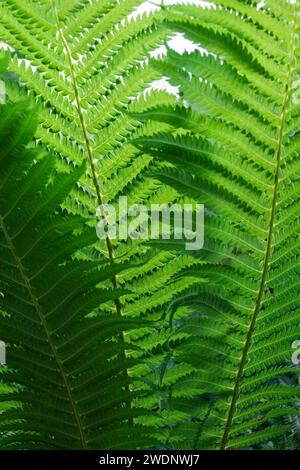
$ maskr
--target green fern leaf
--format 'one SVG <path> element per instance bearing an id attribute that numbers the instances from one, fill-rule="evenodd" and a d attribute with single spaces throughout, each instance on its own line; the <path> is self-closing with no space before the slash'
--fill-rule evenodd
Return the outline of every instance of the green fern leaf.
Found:
<path id="1" fill-rule="evenodd" d="M 135 113 L 134 117 L 143 121 L 161 122 L 174 128 L 172 132 L 151 132 L 136 139 L 136 146 L 168 164 L 163 164 L 154 172 L 159 179 L 197 202 L 206 204 L 205 249 L 194 255 L 204 263 L 194 267 L 194 271 L 208 280 L 188 295 L 178 299 L 172 306 L 172 316 L 180 306 L 188 306 L 192 313 L 190 319 L 182 323 L 181 330 L 191 336 L 175 352 L 175 361 L 192 365 L 194 373 L 175 384 L 171 392 L 178 410 L 186 409 L 190 403 L 193 420 L 185 420 L 170 433 L 170 438 L 177 447 L 224 449 L 255 447 L 286 434 L 289 430 L 279 417 L 298 413 L 299 387 L 279 382 L 279 377 L 296 373 L 291 359 L 293 342 L 300 337 L 299 317 L 299 106 L 295 101 L 293 84 L 299 72 L 297 60 L 300 2 L 270 2 L 258 11 L 255 2 L 219 1 L 213 9 L 190 6 L 174 6 L 167 10 L 166 23 L 171 30 L 179 31 L 206 50 L 203 54 L 198 51 L 181 55 L 168 50 L 167 60 L 158 62 L 156 68 L 180 89 L 181 100 L 177 106 L 154 106 L 141 115 Z M 190 398 L 185 405 L 175 400 L 183 391 Z M 193 389 L 194 400 L 187 393 Z"/>

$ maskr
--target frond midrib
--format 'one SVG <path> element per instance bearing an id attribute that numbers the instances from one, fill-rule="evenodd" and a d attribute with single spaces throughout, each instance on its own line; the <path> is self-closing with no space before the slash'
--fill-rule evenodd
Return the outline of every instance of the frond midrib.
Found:
<path id="1" fill-rule="evenodd" d="M 270 214 L 268 233 L 265 250 L 264 258 L 259 287 L 254 308 L 242 353 L 236 377 L 225 426 L 220 446 L 220 450 L 226 449 L 229 439 L 239 393 L 240 386 L 253 334 L 255 329 L 257 317 L 261 308 L 266 282 L 268 272 L 272 246 L 273 235 L 278 193 L 279 185 L 279 176 L 281 165 L 283 145 L 284 130 L 286 118 L 291 82 L 294 70 L 293 67 L 293 57 L 295 52 L 296 44 L 297 19 L 298 11 L 298 0 L 296 0 L 294 11 L 293 26 L 291 32 L 291 36 L 286 86 L 284 94 L 280 117 L 280 122 L 278 134 L 278 141 L 277 145 L 273 193 Z"/>
<path id="2" fill-rule="evenodd" d="M 72 53 L 61 26 L 56 4 L 56 0 L 51 0 L 51 6 L 55 16 L 57 30 L 60 37 L 66 53 L 69 68 L 71 76 L 72 86 L 73 86 L 77 111 L 88 156 L 88 159 L 92 175 L 93 184 L 95 188 L 97 199 L 98 206 L 102 206 L 104 201 L 102 195 L 94 162 L 94 156 L 81 104 L 81 100 L 78 87 L 76 73 L 73 66 L 73 60 Z M 108 234 L 105 240 L 109 259 L 111 263 L 115 263 L 115 257 L 112 242 Z M 119 296 L 113 300 L 117 317 L 122 317 L 122 306 Z M 119 357 L 126 359 L 124 334 L 122 331 L 118 336 L 118 341 L 122 346 L 122 350 Z M 117 276 L 114 274 L 111 279 L 111 282 L 114 289 L 118 288 Z M 126 404 L 129 410 L 131 409 L 131 401 L 129 400 Z M 133 419 L 129 415 L 128 422 L 133 425 Z M 125 367 L 124 372 L 125 377 L 128 377 L 128 371 Z M 125 388 L 128 393 L 129 391 L 129 387 L 127 384 Z M 104 214 L 103 217 L 105 219 Z"/>
<path id="3" fill-rule="evenodd" d="M 54 344 L 52 340 L 51 334 L 48 329 L 44 316 L 43 311 L 38 299 L 35 294 L 29 278 L 27 276 L 21 260 L 17 254 L 11 237 L 10 236 L 2 216 L 0 214 L 0 224 L 8 247 L 11 252 L 16 264 L 18 270 L 31 299 L 34 308 L 39 318 L 46 335 L 47 339 L 49 345 L 66 389 L 69 401 L 78 431 L 81 446 L 82 450 L 87 448 L 86 440 L 84 436 L 83 425 L 81 421 L 80 415 L 75 403 L 72 393 L 71 387 L 69 383 L 67 375 L 59 358 Z"/>

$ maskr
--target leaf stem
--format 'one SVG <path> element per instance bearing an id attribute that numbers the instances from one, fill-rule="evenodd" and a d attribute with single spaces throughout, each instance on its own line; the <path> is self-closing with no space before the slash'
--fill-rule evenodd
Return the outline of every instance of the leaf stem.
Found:
<path id="1" fill-rule="evenodd" d="M 46 320 L 41 306 L 37 297 L 34 292 L 33 288 L 22 264 L 21 260 L 17 254 L 12 241 L 2 217 L 0 215 L 0 225 L 7 244 L 16 262 L 16 265 L 19 271 L 31 299 L 33 307 L 34 307 L 37 313 L 44 330 L 55 361 L 56 362 L 64 383 L 77 428 L 79 433 L 80 445 L 82 449 L 87 449 L 87 445 L 84 436 L 83 426 L 80 415 L 72 395 L 71 387 L 68 381 L 67 375 L 57 353 L 57 351 L 48 328 Z"/>
<path id="2" fill-rule="evenodd" d="M 87 151 L 89 164 L 91 169 L 93 183 L 96 191 L 97 201 L 99 206 L 103 205 L 103 196 L 101 192 L 94 161 L 93 151 L 87 129 L 82 109 L 76 74 L 73 65 L 72 53 L 61 26 L 58 12 L 55 0 L 51 0 L 51 5 L 54 12 L 58 32 L 65 50 L 69 67 L 75 98 L 76 106 L 85 143 Z M 115 262 L 115 257 L 112 242 L 108 234 L 106 237 L 106 244 L 109 258 L 112 264 Z M 122 348 L 120 355 L 122 359 L 126 359 L 125 346 L 125 341 L 123 332 L 121 332 L 118 337 L 118 341 Z M 116 298 L 114 301 L 117 317 L 122 317 L 122 307 L 120 298 Z M 111 280 L 113 288 L 117 288 L 117 276 L 114 274 Z M 129 385 L 125 385 L 125 390 L 129 396 L 130 390 Z M 129 376 L 127 368 L 124 368 L 124 374 L 127 379 Z M 129 410 L 131 409 L 131 402 L 130 399 L 126 403 Z M 128 422 L 133 425 L 133 419 L 129 415 Z"/>
<path id="3" fill-rule="evenodd" d="M 291 41 L 286 85 L 284 94 L 279 123 L 278 142 L 276 157 L 274 183 L 267 239 L 262 272 L 254 309 L 249 326 L 247 335 L 235 380 L 232 397 L 230 402 L 229 409 L 224 431 L 221 442 L 220 449 L 222 450 L 226 449 L 229 439 L 239 393 L 240 386 L 252 338 L 256 323 L 257 317 L 261 309 L 266 283 L 272 246 L 272 242 L 277 203 L 278 192 L 279 188 L 279 178 L 283 149 L 284 129 L 287 111 L 287 108 L 293 73 L 293 64 L 296 45 L 297 15 L 298 17 L 298 0 L 296 0 L 294 13 L 293 26 L 291 33 Z"/>

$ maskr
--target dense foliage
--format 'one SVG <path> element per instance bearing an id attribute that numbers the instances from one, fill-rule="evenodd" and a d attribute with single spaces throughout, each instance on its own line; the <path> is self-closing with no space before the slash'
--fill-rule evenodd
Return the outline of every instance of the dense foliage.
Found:
<path id="1" fill-rule="evenodd" d="M 299 71 L 299 1 L 268 0 L 264 6 L 255 1 L 221 0 L 208 7 L 170 6 L 136 19 L 129 16 L 142 0 L 47 1 L 2 0 L 0 8 L 0 37 L 13 49 L 0 62 L 7 91 L 6 103 L 0 106 L 0 243 L 1 340 L 7 344 L 7 367 L 1 368 L 0 448 L 96 449 L 161 447 L 170 449 L 287 448 L 296 447 L 300 396 L 296 369 L 291 360 L 293 341 L 300 339 L 299 314 L 299 191 L 300 108 L 294 93 Z M 183 241 L 96 240 L 96 208 L 103 203 L 114 203 L 124 194 L 132 204 L 205 203 L 205 243 L 202 251 L 185 251 Z M 168 48 L 166 56 L 154 61 L 151 52 L 178 31 L 202 48 L 181 55 Z M 146 91 L 153 81 L 164 76 L 179 89 L 179 99 L 162 91 Z"/>

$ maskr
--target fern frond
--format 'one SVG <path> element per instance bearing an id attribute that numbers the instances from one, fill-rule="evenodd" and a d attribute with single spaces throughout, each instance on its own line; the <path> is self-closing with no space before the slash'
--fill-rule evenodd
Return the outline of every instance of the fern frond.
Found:
<path id="1" fill-rule="evenodd" d="M 55 158 L 41 150 L 27 145 L 35 131 L 37 119 L 29 101 L 16 101 L 0 106 L 0 202 L 1 316 L 1 338 L 6 342 L 8 370 L 1 368 L 1 393 L 4 403 L 1 407 L 1 432 L 0 445 L 2 449 L 34 448 L 49 449 L 128 448 L 146 444 L 146 429 L 133 424 L 133 419 L 142 413 L 142 409 L 129 409 L 128 404 L 134 396 L 128 387 L 132 381 L 125 372 L 134 361 L 124 356 L 124 344 L 120 341 L 120 334 L 137 326 L 136 322 L 110 315 L 100 315 L 100 305 L 123 294 L 124 290 L 107 287 L 110 278 L 124 269 L 124 264 L 83 260 L 75 254 L 81 249 L 95 243 L 95 229 L 89 228 L 84 217 L 71 215 L 60 207 L 85 168 L 81 165 L 68 174 L 55 171 Z M 127 261 L 126 268 L 131 268 Z"/>
<path id="2" fill-rule="evenodd" d="M 171 131 L 145 133 L 136 139 L 137 147 L 167 164 L 161 164 L 155 173 L 158 178 L 193 200 L 206 205 L 206 233 L 204 249 L 194 256 L 202 262 L 192 268 L 193 274 L 208 280 L 188 295 L 177 298 L 172 307 L 173 314 L 182 305 L 190 308 L 190 318 L 178 327 L 189 336 L 175 352 L 175 362 L 189 364 L 195 369 L 191 376 L 178 381 L 171 391 L 178 413 L 193 403 L 193 421 L 185 419 L 168 434 L 172 443 L 180 448 L 222 449 L 255 447 L 271 440 L 278 440 L 289 431 L 282 417 L 293 414 L 298 415 L 299 387 L 278 382 L 281 376 L 296 373 L 291 360 L 293 341 L 299 338 L 299 146 L 299 106 L 295 103 L 293 83 L 300 71 L 297 61 L 300 2 L 269 2 L 258 11 L 255 2 L 229 1 L 216 2 L 215 8 L 207 9 L 194 6 L 173 6 L 167 11 L 166 22 L 169 28 L 180 32 L 206 50 L 206 55 L 199 52 L 179 54 L 169 50 L 166 60 L 158 62 L 157 69 L 170 80 L 171 85 L 179 86 L 181 100 L 177 106 L 153 106 L 143 114 L 133 113 L 136 119 L 173 126 Z M 190 400 L 175 401 L 182 387 Z M 193 390 L 194 402 L 188 392 Z"/>

